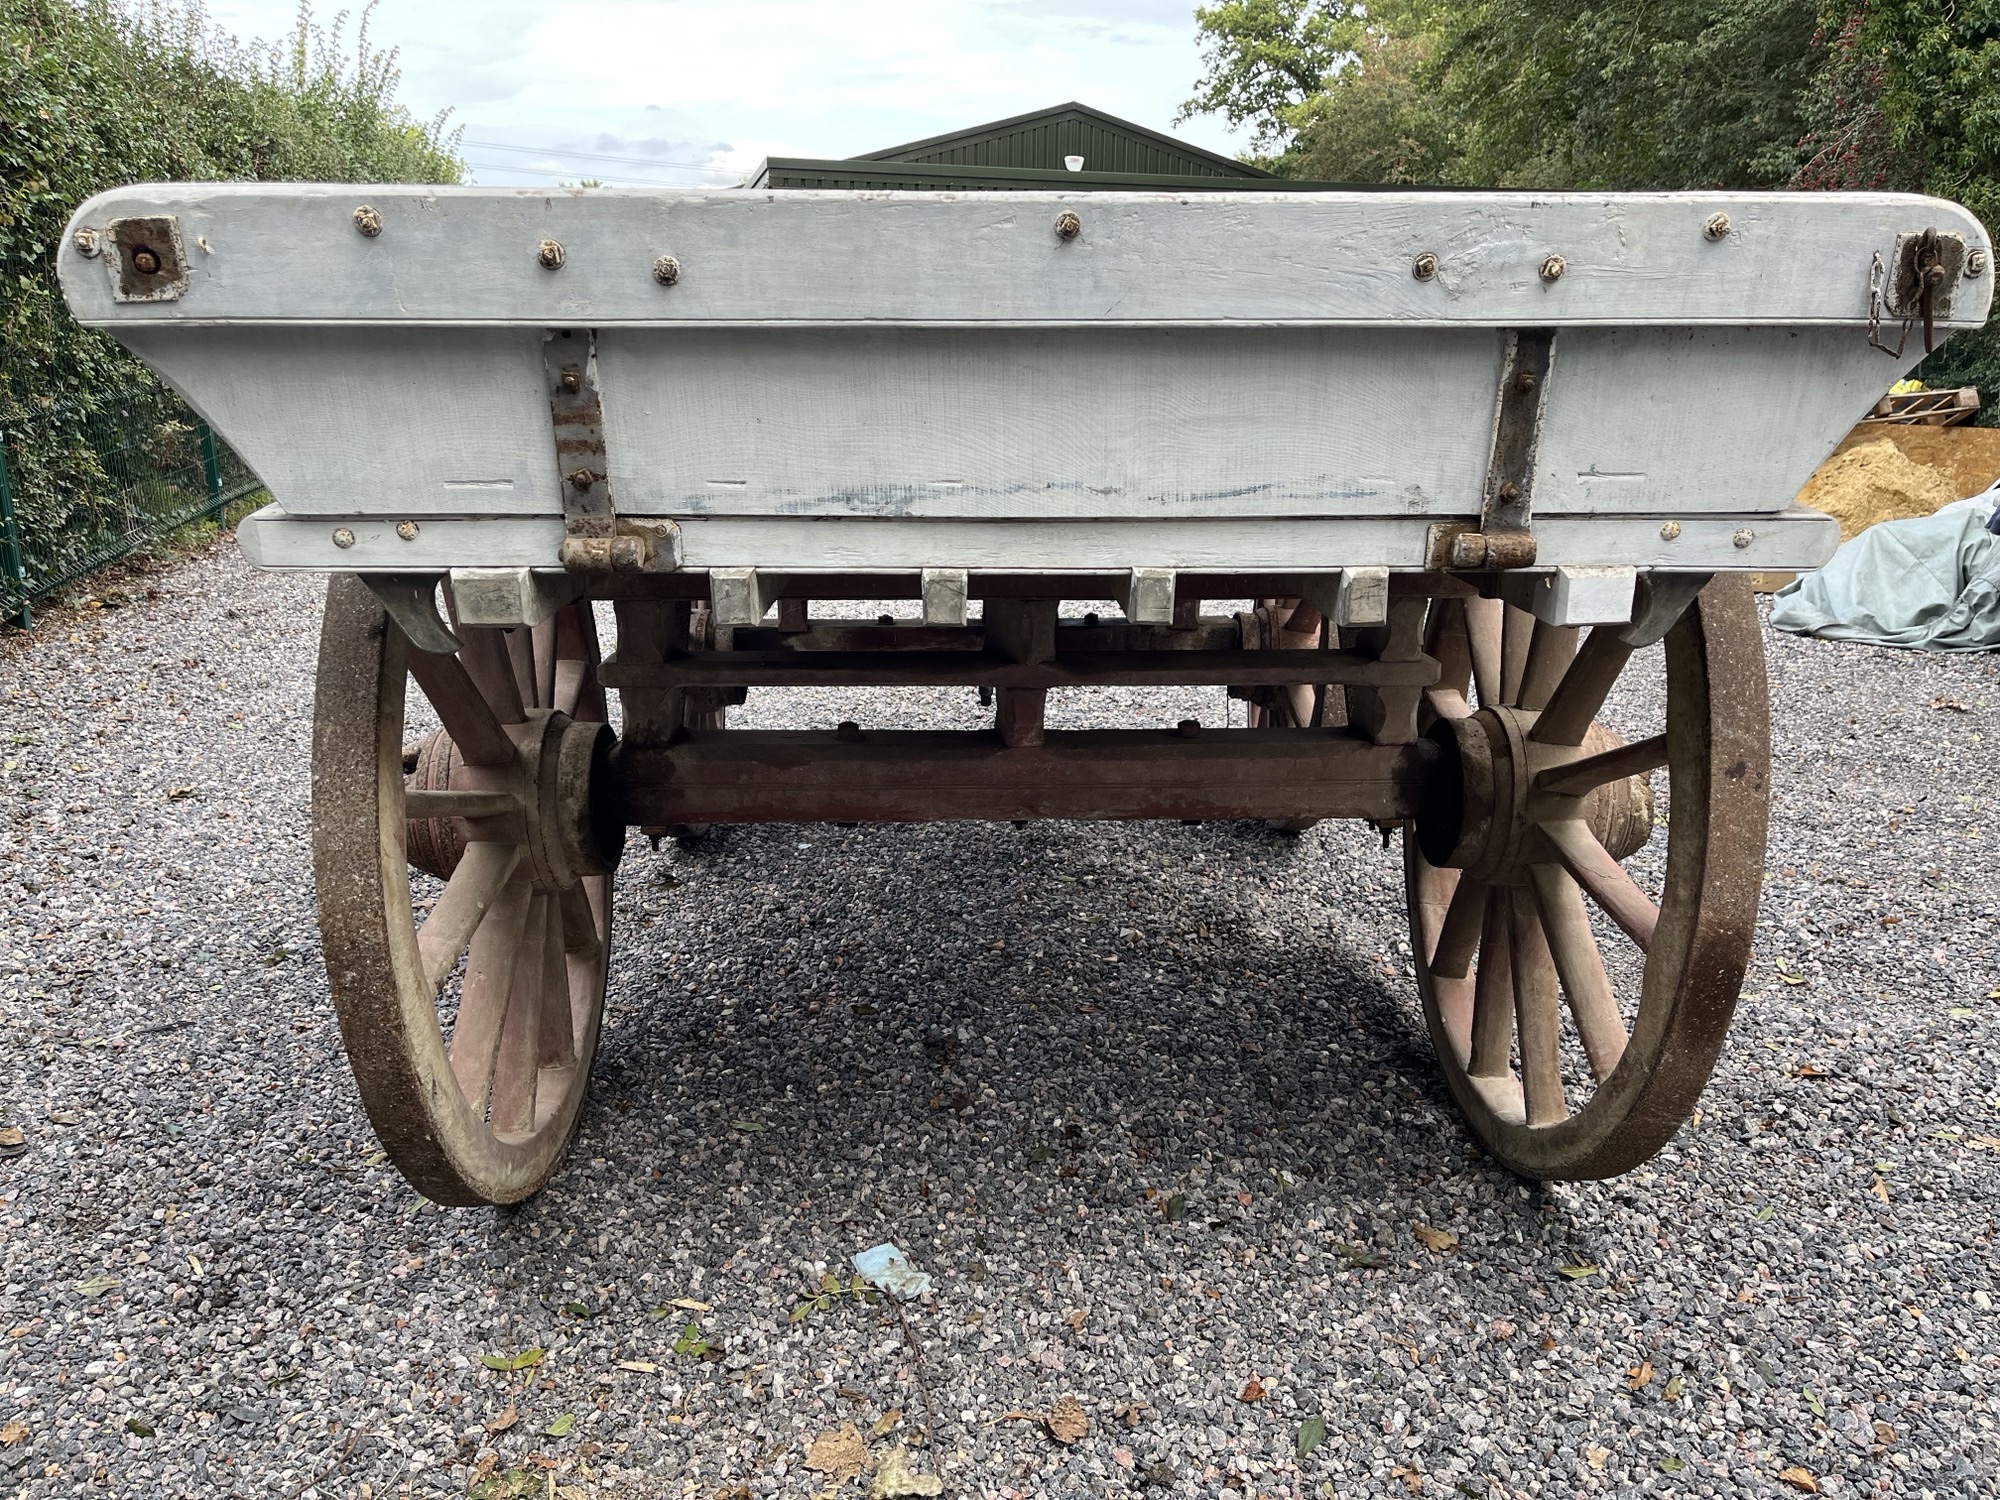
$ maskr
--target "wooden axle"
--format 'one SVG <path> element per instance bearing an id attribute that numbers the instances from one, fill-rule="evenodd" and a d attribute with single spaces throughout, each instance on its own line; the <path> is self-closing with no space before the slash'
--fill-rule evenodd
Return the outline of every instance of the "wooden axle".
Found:
<path id="1" fill-rule="evenodd" d="M 1008 749 L 991 731 L 862 731 L 847 726 L 836 732 L 695 730 L 666 745 L 623 744 L 613 759 L 611 794 L 623 823 L 640 826 L 785 821 L 826 822 L 1067 819 L 1184 819 L 1188 820 L 1350 818 L 1396 821 L 1414 816 L 1438 752 L 1428 741 L 1382 746 L 1341 730 L 1127 730 L 1047 731 L 1040 744 Z"/>

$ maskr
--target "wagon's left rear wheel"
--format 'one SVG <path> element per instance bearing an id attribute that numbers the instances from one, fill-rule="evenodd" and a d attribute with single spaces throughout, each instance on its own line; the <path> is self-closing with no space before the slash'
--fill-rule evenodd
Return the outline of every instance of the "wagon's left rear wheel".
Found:
<path id="1" fill-rule="evenodd" d="M 324 957 L 346 1049 L 370 1122 L 396 1166 L 427 1197 L 450 1204 L 514 1202 L 537 1190 L 552 1172 L 576 1125 L 597 1041 L 608 966 L 612 879 L 624 832 L 602 816 L 600 788 L 612 741 L 591 606 L 579 602 L 539 627 L 508 630 L 460 627 L 457 656 L 418 652 L 358 578 L 336 577 L 329 588 L 318 667 L 313 758 L 313 848 Z"/>

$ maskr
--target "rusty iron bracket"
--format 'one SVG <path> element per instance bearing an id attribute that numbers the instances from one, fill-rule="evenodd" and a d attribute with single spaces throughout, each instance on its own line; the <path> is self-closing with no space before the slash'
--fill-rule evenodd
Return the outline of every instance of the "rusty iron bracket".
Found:
<path id="1" fill-rule="evenodd" d="M 1872 259 L 1870 278 L 1869 341 L 1872 346 L 1900 360 L 1915 322 L 1922 321 L 1926 355 L 1936 348 L 1934 321 L 1952 316 L 1956 287 L 1965 270 L 1969 248 L 1961 235 L 1928 227 L 1920 231 L 1898 233 L 1887 266 L 1878 252 Z M 1880 326 L 1884 314 L 1901 322 L 1898 344 L 1891 348 L 1881 336 Z"/>
<path id="2" fill-rule="evenodd" d="M 1530 567 L 1536 561 L 1536 543 L 1532 530 L 1532 484 L 1553 356 L 1555 329 L 1522 329 L 1509 331 L 1496 398 L 1493 434 L 1479 526 L 1439 526 L 1431 529 L 1428 564 L 1435 570 L 1479 571 Z"/>
<path id="3" fill-rule="evenodd" d="M 562 567 L 574 572 L 667 572 L 679 567 L 679 526 L 670 519 L 634 520 L 617 515 L 605 440 L 594 330 L 552 329 L 543 347 L 565 531 L 559 554 Z"/>

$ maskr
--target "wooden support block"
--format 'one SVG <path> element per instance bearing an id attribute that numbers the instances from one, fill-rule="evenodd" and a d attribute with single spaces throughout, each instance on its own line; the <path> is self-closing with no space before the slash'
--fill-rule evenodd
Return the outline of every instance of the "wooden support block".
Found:
<path id="1" fill-rule="evenodd" d="M 670 657 L 682 655 L 689 645 L 691 606 L 687 600 L 618 599 L 614 604 L 617 633 L 616 660 L 637 666 L 659 668 Z M 679 686 L 641 686 L 619 687 L 625 742 L 632 744 L 664 744 L 680 731 L 687 718 L 687 690 Z"/>
<path id="2" fill-rule="evenodd" d="M 1545 624 L 1559 627 L 1630 623 L 1632 617 L 1637 571 L 1632 566 L 1564 566 L 1502 574 L 1499 579 L 1502 596 L 1513 606 L 1528 611 Z"/>
<path id="3" fill-rule="evenodd" d="M 988 650 L 1009 662 L 1021 665 L 1046 663 L 1054 659 L 1058 599 L 998 599 L 985 601 L 983 636 Z M 997 694 L 996 725 L 1003 743 L 1011 749 L 1038 746 L 1044 742 L 1046 688 L 1001 688 Z"/>
<path id="4" fill-rule="evenodd" d="M 810 599 L 787 597 L 778 600 L 778 628 L 781 634 L 790 636 L 805 634 L 810 628 Z"/>
<path id="5" fill-rule="evenodd" d="M 1136 624 L 1167 625 L 1174 621 L 1176 574 L 1174 570 L 1155 568 L 1131 568 L 1116 598 L 1129 621 Z"/>
<path id="6" fill-rule="evenodd" d="M 582 592 L 583 577 L 560 570 L 522 567 L 454 568 L 449 572 L 456 616 L 462 625 L 510 628 L 542 624 Z"/>
<path id="7" fill-rule="evenodd" d="M 711 608 L 714 621 L 717 627 L 753 626 L 760 623 L 776 599 L 782 580 L 777 576 L 752 568 L 716 568 L 709 571 Z"/>
<path id="8" fill-rule="evenodd" d="M 967 619 L 968 576 L 964 569 L 927 569 L 921 572 L 921 593 L 924 625 L 963 627 Z"/>
<path id="9" fill-rule="evenodd" d="M 1383 625 L 1388 619 L 1389 571 L 1386 567 L 1356 567 L 1329 574 L 1306 575 L 1301 581 L 1302 598 L 1316 607 L 1337 627 L 1366 627 Z"/>

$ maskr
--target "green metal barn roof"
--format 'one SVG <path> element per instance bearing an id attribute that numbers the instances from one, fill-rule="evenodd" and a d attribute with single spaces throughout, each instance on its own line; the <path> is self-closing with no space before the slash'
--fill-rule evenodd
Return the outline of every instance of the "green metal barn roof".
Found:
<path id="1" fill-rule="evenodd" d="M 1166 189 L 1170 190 L 1277 189 L 1324 185 L 1297 183 L 1080 104 L 1069 103 L 847 159 L 768 158 L 749 186 L 778 189 L 972 190 L 1058 188 L 1073 190 Z M 1076 173 L 1065 169 L 1065 156 L 1082 156 L 1085 167 Z"/>

